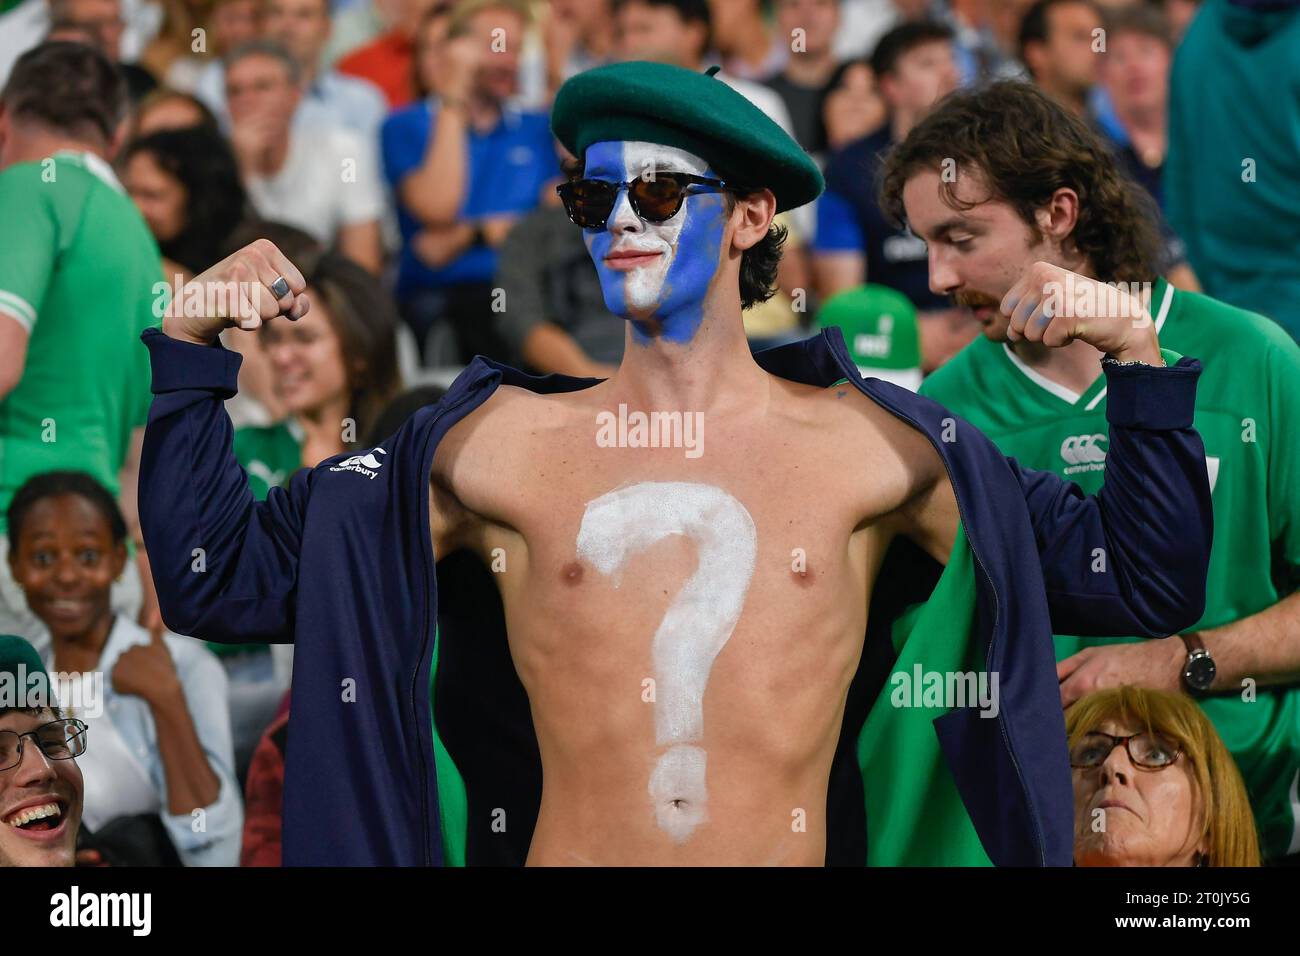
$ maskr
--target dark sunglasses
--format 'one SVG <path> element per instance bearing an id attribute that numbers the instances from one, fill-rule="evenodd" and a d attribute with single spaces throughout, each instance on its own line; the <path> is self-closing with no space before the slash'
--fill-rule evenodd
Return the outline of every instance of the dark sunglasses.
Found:
<path id="1" fill-rule="evenodd" d="M 730 185 L 723 181 L 684 173 L 659 172 L 649 179 L 639 177 L 623 184 L 597 179 L 579 179 L 560 184 L 556 188 L 571 221 L 582 228 L 597 229 L 604 227 L 615 206 L 619 192 L 626 187 L 633 212 L 647 222 L 662 223 L 676 215 L 690 191 L 699 186 L 715 190 L 748 191 L 741 187 Z"/>

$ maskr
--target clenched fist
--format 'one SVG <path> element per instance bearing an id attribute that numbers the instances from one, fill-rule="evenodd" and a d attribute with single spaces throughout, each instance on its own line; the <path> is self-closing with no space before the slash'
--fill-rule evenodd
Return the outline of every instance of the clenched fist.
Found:
<path id="1" fill-rule="evenodd" d="M 1158 366 L 1163 365 L 1153 321 L 1139 290 L 1090 278 L 1043 261 L 1033 264 L 1003 298 L 1000 309 L 1010 320 L 1007 336 L 1012 341 L 1025 340 L 1059 348 L 1078 338 L 1120 361 L 1139 361 Z"/>
<path id="2" fill-rule="evenodd" d="M 224 328 L 231 325 L 254 331 L 265 321 L 281 315 L 295 321 L 309 310 L 305 280 L 301 273 L 268 239 L 258 239 L 197 276 L 176 292 L 163 317 L 162 330 L 171 337 L 200 344 L 210 344 Z"/>
<path id="3" fill-rule="evenodd" d="M 183 695 L 183 689 L 172 659 L 161 634 L 151 634 L 149 643 L 133 645 L 120 655 L 113 669 L 111 677 L 114 690 L 119 694 L 140 696 L 147 701 L 160 700 Z"/>

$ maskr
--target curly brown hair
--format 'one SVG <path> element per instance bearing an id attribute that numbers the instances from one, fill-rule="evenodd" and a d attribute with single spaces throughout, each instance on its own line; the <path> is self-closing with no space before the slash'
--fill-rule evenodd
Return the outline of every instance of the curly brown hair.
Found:
<path id="1" fill-rule="evenodd" d="M 1004 201 L 1014 207 L 1031 229 L 1035 228 L 1034 212 L 1048 204 L 1056 189 L 1073 189 L 1079 196 L 1079 217 L 1069 240 L 1090 263 L 1097 276 L 1106 281 L 1138 282 L 1151 280 L 1159 272 L 1160 242 L 1155 204 L 1141 188 L 1121 172 L 1111 151 L 1087 125 L 1037 88 L 1022 81 L 1002 81 L 977 89 L 956 91 L 946 97 L 885 156 L 880 182 L 880 206 L 887 216 L 900 226 L 906 218 L 902 195 L 905 183 L 920 170 L 941 171 L 946 161 L 955 161 L 956 172 L 979 172 L 989 189 L 988 199 Z M 961 203 L 954 194 L 954 182 L 945 176 L 941 185 L 944 202 L 955 209 L 970 209 L 975 203 Z"/>

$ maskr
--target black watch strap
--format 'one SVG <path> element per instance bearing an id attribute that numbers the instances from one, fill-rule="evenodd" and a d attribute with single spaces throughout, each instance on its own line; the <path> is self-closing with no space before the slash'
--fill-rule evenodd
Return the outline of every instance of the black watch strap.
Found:
<path id="1" fill-rule="evenodd" d="M 1217 672 L 1217 667 L 1209 651 L 1200 635 L 1194 632 L 1179 635 L 1187 650 L 1187 658 L 1183 670 L 1183 681 L 1190 693 L 1197 694 L 1207 693 L 1212 685 Z"/>

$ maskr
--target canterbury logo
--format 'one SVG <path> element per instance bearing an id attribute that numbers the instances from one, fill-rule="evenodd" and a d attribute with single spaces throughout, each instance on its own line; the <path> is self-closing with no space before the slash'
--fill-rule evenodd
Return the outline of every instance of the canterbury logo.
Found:
<path id="1" fill-rule="evenodd" d="M 361 455 L 353 456 L 341 462 L 339 467 L 353 466 L 357 465 L 373 469 L 379 469 L 383 463 L 374 457 L 374 452 L 386 455 L 386 451 L 378 447 L 372 451 Z"/>
<path id="2" fill-rule="evenodd" d="M 1079 465 L 1104 462 L 1106 457 L 1106 451 L 1103 445 L 1107 440 L 1106 434 L 1097 434 L 1073 436 L 1066 438 L 1061 446 L 1060 455 L 1067 465 Z"/>
<path id="3" fill-rule="evenodd" d="M 387 456 L 387 452 L 381 447 L 376 447 L 370 451 L 362 454 L 352 456 L 329 468 L 330 472 L 349 471 L 359 473 L 364 475 L 371 479 L 375 478 L 383 463 L 376 455 Z"/>

